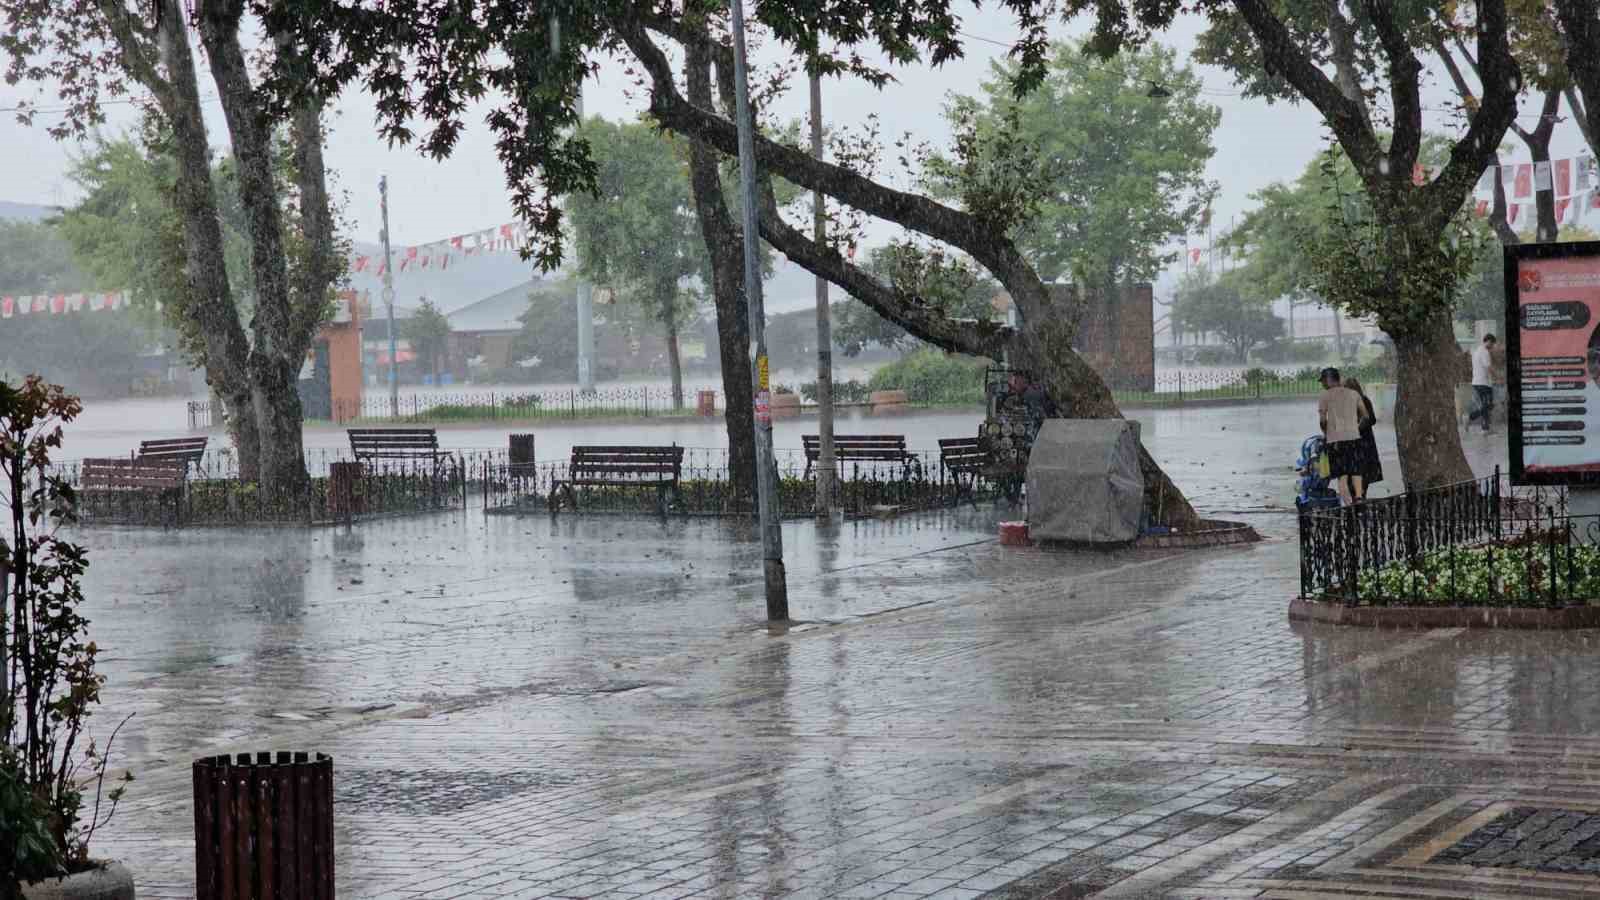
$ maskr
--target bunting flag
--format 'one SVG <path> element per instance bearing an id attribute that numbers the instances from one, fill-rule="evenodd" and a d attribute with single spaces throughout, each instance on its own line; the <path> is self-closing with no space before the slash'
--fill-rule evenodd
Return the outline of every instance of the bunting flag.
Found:
<path id="1" fill-rule="evenodd" d="M 57 315 L 86 312 L 109 311 L 127 307 L 128 303 L 123 293 L 86 294 L 33 295 L 25 296 L 13 295 L 0 297 L 0 319 L 7 319 L 27 315 Z"/>
<path id="2" fill-rule="evenodd" d="M 1591 171 L 1595 161 L 1592 157 L 1584 156 L 1579 156 L 1576 161 L 1575 189 L 1581 191 L 1591 185 Z"/>
<path id="3" fill-rule="evenodd" d="M 1519 209 L 1521 205 L 1513 203 L 1508 205 L 1507 210 L 1507 223 L 1511 225 L 1515 224 L 1518 218 Z"/>
<path id="4" fill-rule="evenodd" d="M 353 271 L 359 273 L 365 271 L 368 265 L 370 257 L 364 255 L 359 255 L 353 260 L 352 267 Z"/>
<path id="5" fill-rule="evenodd" d="M 1570 198 L 1557 199 L 1555 210 L 1555 218 L 1558 223 L 1565 223 L 1568 208 L 1572 205 Z"/>
<path id="6" fill-rule="evenodd" d="M 1199 262 L 1201 255 L 1201 249 L 1190 249 L 1189 252 L 1191 262 L 1196 264 Z"/>
<path id="7" fill-rule="evenodd" d="M 1561 159 L 1554 162 L 1555 194 L 1557 198 L 1570 196 L 1572 192 L 1571 182 L 1572 166 L 1572 159 Z"/>
<path id="8" fill-rule="evenodd" d="M 1487 218 L 1490 208 L 1490 201 L 1481 199 L 1476 201 L 1474 213 L 1475 217 L 1480 218 Z"/>
<path id="9" fill-rule="evenodd" d="M 1428 181 L 1424 167 L 1419 163 L 1413 165 L 1412 177 L 1412 181 L 1415 186 L 1423 186 Z"/>
<path id="10" fill-rule="evenodd" d="M 1531 196 L 1533 192 L 1533 168 L 1531 164 L 1521 164 L 1515 167 L 1516 171 L 1514 197 L 1520 200 Z"/>
<path id="11" fill-rule="evenodd" d="M 10 318 L 14 315 L 15 307 L 15 298 L 11 296 L 6 296 L 0 299 L 0 318 Z"/>

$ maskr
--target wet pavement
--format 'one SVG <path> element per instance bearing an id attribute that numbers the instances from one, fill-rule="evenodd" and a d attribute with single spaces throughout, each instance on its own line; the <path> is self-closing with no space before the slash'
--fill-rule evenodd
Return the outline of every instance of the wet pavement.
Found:
<path id="1" fill-rule="evenodd" d="M 1266 542 L 1223 550 L 1090 552 L 1002 548 L 992 538 L 1007 510 L 986 506 L 824 527 L 790 522 L 784 529 L 795 626 L 765 628 L 754 535 L 740 522 L 593 517 L 487 517 L 478 509 L 327 530 L 88 530 L 93 628 L 108 679 L 99 733 L 132 711 L 115 756 L 139 777 L 96 852 L 130 862 L 144 898 L 194 895 L 189 761 L 223 751 L 306 748 L 334 755 L 340 897 L 1550 897 L 1600 895 L 1600 881 L 1583 868 L 1600 802 L 1600 633 L 1369 632 L 1289 625 L 1284 612 L 1298 584 L 1288 468 L 1307 430 L 1294 403 L 1155 415 L 1145 437 L 1204 508 L 1256 524 Z M 1492 442 L 1472 450 L 1479 469 L 1496 464 Z"/>

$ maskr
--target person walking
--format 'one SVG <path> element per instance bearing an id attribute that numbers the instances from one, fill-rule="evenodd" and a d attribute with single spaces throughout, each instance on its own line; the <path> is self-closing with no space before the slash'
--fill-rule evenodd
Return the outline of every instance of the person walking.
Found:
<path id="1" fill-rule="evenodd" d="M 1494 372 L 1493 351 L 1497 343 L 1496 337 L 1492 333 L 1484 336 L 1481 345 L 1472 353 L 1472 385 L 1476 401 L 1475 407 L 1468 415 L 1468 427 L 1475 420 L 1481 419 L 1483 433 L 1490 432 L 1494 396 L 1493 377 Z"/>
<path id="2" fill-rule="evenodd" d="M 1359 499 L 1365 499 L 1372 485 L 1383 480 L 1383 470 L 1374 432 L 1376 417 L 1372 402 L 1367 396 L 1359 379 L 1353 376 L 1346 376 L 1343 385 L 1359 395 L 1361 403 L 1361 413 L 1359 421 L 1359 429 L 1362 454 L 1361 467 L 1362 487 Z"/>
<path id="3" fill-rule="evenodd" d="M 1351 505 L 1363 496 L 1362 451 L 1360 424 L 1362 409 L 1361 396 L 1343 384 L 1338 368 L 1328 367 L 1321 370 L 1320 379 L 1324 389 L 1318 400 L 1319 423 L 1324 436 L 1325 448 L 1329 461 L 1329 477 L 1334 479 L 1343 505 Z"/>

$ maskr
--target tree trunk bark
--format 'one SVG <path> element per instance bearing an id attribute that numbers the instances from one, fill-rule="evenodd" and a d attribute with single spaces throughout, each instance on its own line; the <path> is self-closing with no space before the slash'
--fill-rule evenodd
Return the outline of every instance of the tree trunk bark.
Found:
<path id="1" fill-rule="evenodd" d="M 1415 333 L 1403 332 L 1393 334 L 1398 368 L 1395 425 L 1402 477 L 1408 491 L 1472 479 L 1473 474 L 1462 449 L 1455 409 L 1455 392 L 1464 361 L 1448 311 L 1439 311 Z"/>
<path id="2" fill-rule="evenodd" d="M 1056 303 L 1046 307 L 1048 315 L 1025 320 L 1012 343 L 1011 352 L 1020 366 L 1033 372 L 1057 403 L 1064 418 L 1123 418 L 1106 383 L 1071 347 L 1072 329 L 1070 314 Z M 1200 519 L 1185 496 L 1150 454 L 1140 439 L 1140 464 L 1145 483 L 1145 506 L 1153 522 L 1179 528 L 1195 524 Z"/>
<path id="3" fill-rule="evenodd" d="M 200 33 L 216 83 L 237 164 L 240 199 L 246 213 L 256 297 L 249 371 L 251 396 L 261 442 L 259 479 L 271 490 L 293 490 L 306 480 L 298 378 L 313 331 L 328 301 L 326 282 L 301 286 L 312 293 L 296 298 L 291 290 L 283 216 L 272 142 L 272 127 L 264 99 L 255 91 L 239 35 L 241 25 L 239 8 L 218 4 L 199 10 Z M 305 200 L 309 202 L 307 236 L 320 244 L 307 253 L 306 265 L 319 272 L 327 265 L 325 255 L 326 195 L 317 193 L 321 181 L 320 128 L 309 129 L 299 115 L 295 117 L 296 162 L 307 163 L 305 141 L 315 141 L 313 183 Z"/>
<path id="4" fill-rule="evenodd" d="M 672 399 L 674 411 L 681 411 L 684 405 L 682 368 L 679 344 L 678 317 L 676 307 L 676 284 L 664 286 L 660 301 L 661 318 L 664 329 L 670 373 Z"/>
<path id="5" fill-rule="evenodd" d="M 756 490 L 756 463 L 753 396 L 750 368 L 750 335 L 743 283 L 742 237 L 728 210 L 722 189 L 717 152 L 699 140 L 689 139 L 691 186 L 699 221 L 711 264 L 711 277 L 725 405 L 725 421 L 728 438 L 728 463 L 730 483 L 735 496 L 754 505 Z M 711 107 L 709 60 L 703 50 L 688 47 L 686 63 L 691 101 Z"/>
<path id="6" fill-rule="evenodd" d="M 209 385 L 224 402 L 224 422 L 236 449 L 241 477 L 253 478 L 259 467 L 259 432 L 253 421 L 248 372 L 249 344 L 240 321 L 224 263 L 223 237 L 214 192 L 207 139 L 192 54 L 187 36 L 185 11 L 179 0 L 161 0 L 158 10 L 157 40 L 167 79 L 145 85 L 155 94 L 173 132 L 173 152 L 179 167 L 173 202 L 183 221 L 188 296 L 177 316 L 193 322 L 200 335 L 201 359 Z"/>

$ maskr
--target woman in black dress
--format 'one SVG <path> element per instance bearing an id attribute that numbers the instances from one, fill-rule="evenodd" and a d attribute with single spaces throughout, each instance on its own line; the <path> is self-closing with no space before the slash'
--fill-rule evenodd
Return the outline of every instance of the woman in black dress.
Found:
<path id="1" fill-rule="evenodd" d="M 1354 377 L 1345 377 L 1344 386 L 1358 393 L 1361 398 L 1362 408 L 1359 424 L 1361 455 L 1361 473 L 1363 481 L 1362 500 L 1372 484 L 1383 480 L 1383 471 L 1373 429 L 1376 419 L 1374 408 L 1358 379 Z"/>

